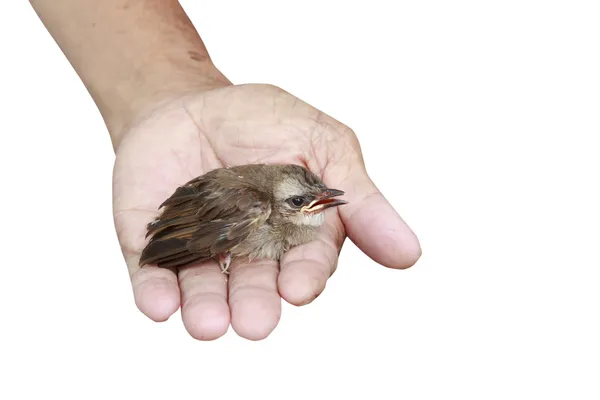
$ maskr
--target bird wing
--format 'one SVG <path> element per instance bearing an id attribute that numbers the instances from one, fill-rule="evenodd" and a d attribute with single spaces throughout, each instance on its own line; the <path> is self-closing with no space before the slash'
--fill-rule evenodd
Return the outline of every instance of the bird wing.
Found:
<path id="1" fill-rule="evenodd" d="M 139 265 L 155 264 L 161 267 L 180 267 L 209 259 L 220 253 L 226 253 L 246 239 L 251 233 L 266 221 L 270 214 L 271 209 L 268 197 L 261 192 L 247 187 L 242 190 L 239 186 L 225 185 L 221 181 L 207 177 L 200 177 L 179 188 L 159 207 L 164 208 L 161 215 L 153 222 L 149 224 L 146 237 L 151 236 L 151 240 L 142 252 Z"/>

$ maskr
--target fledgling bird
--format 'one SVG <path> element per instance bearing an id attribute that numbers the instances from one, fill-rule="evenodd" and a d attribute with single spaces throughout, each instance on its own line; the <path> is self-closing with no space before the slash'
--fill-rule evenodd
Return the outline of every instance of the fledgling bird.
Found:
<path id="1" fill-rule="evenodd" d="M 264 259 L 278 260 L 290 248 L 316 239 L 319 228 L 324 221 L 324 210 L 348 203 L 336 197 L 343 195 L 343 191 L 329 188 L 315 175 L 303 167 L 296 165 L 281 165 L 251 164 L 213 170 L 190 181 L 177 189 L 159 208 L 163 208 L 161 215 L 147 226 L 147 236 L 151 237 L 140 258 L 140 266 L 150 264 L 165 268 L 182 267 L 215 258 L 223 272 L 227 272 L 233 258 Z"/>

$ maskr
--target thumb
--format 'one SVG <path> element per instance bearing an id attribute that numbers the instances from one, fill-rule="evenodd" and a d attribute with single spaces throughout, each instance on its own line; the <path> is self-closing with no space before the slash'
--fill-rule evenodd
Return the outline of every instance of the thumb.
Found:
<path id="1" fill-rule="evenodd" d="M 379 190 L 368 175 L 359 153 L 344 158 L 338 165 L 332 166 L 330 177 L 332 182 L 339 186 L 334 188 L 346 191 L 345 198 L 349 203 L 338 209 L 348 237 L 366 254 L 376 262 L 387 267 L 402 269 L 409 267 L 416 263 L 421 254 L 421 248 L 417 237 Z"/>

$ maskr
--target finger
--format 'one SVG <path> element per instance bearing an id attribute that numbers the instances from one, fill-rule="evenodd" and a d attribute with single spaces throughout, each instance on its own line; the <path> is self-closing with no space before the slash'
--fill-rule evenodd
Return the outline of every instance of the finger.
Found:
<path id="1" fill-rule="evenodd" d="M 277 291 L 277 285 L 278 267 L 276 261 L 258 260 L 253 262 L 234 262 L 230 268 L 229 291 L 229 301 L 231 312 L 231 325 L 238 335 L 250 340 L 260 340 L 266 338 L 278 324 L 281 314 L 281 299 Z"/>
<path id="2" fill-rule="evenodd" d="M 171 270 L 149 266 L 139 267 L 139 256 L 147 242 L 145 236 L 147 230 L 146 226 L 158 215 L 158 205 L 165 198 L 180 179 L 169 175 L 164 171 L 174 171 L 167 165 L 155 162 L 160 142 L 156 141 L 144 142 L 151 157 L 139 157 L 139 146 L 129 146 L 124 142 L 119 148 L 113 178 L 113 205 L 115 226 L 131 279 L 135 302 L 140 311 L 154 321 L 166 321 L 180 306 L 180 293 L 176 274 Z M 154 179 L 148 179 L 149 175 Z"/>
<path id="3" fill-rule="evenodd" d="M 180 296 L 177 277 L 173 271 L 153 266 L 146 266 L 140 269 L 139 262 L 140 252 L 143 247 L 145 226 L 153 217 L 154 213 L 149 211 L 135 210 L 129 210 L 115 213 L 115 225 L 130 277 L 136 305 L 141 312 L 154 321 L 159 322 L 166 321 L 180 306 Z"/>
<path id="4" fill-rule="evenodd" d="M 281 270 L 278 281 L 279 292 L 284 299 L 291 304 L 299 306 L 308 304 L 318 297 L 325 288 L 328 279 L 336 269 L 339 253 L 344 237 L 343 227 L 337 215 L 332 212 L 328 215 L 317 240 L 310 243 L 292 248 L 284 256 L 281 261 Z"/>
<path id="5" fill-rule="evenodd" d="M 216 262 L 211 260 L 198 265 L 190 266 L 180 269 L 179 274 L 182 308 L 182 317 L 185 328 L 192 337 L 199 340 L 213 340 L 222 336 L 227 332 L 230 322 L 230 314 L 227 302 L 227 277 L 222 273 Z"/>
<path id="6" fill-rule="evenodd" d="M 340 188 L 346 192 L 344 199 L 350 203 L 340 207 L 339 211 L 347 234 L 354 243 L 364 252 L 375 261 L 390 268 L 407 268 L 415 264 L 421 254 L 421 247 L 415 234 L 381 193 L 367 174 L 359 155 L 348 156 L 344 161 L 334 166 L 328 175 Z"/>

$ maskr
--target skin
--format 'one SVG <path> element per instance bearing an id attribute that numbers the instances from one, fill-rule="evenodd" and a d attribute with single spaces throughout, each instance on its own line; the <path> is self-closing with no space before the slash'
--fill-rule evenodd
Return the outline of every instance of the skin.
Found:
<path id="1" fill-rule="evenodd" d="M 184 325 L 192 337 L 201 340 L 212 340 L 224 335 L 230 324 L 238 335 L 251 340 L 265 339 L 277 325 L 281 311 L 281 298 L 294 305 L 307 305 L 320 294 L 337 265 L 338 255 L 346 236 L 376 262 L 390 268 L 402 269 L 412 266 L 422 254 L 418 239 L 377 188 L 366 172 L 357 138 L 351 129 L 281 89 L 270 85 L 232 85 L 213 64 L 199 36 L 177 1 L 165 0 L 69 0 L 39 1 L 32 0 L 31 4 L 86 86 L 105 120 L 115 151 L 113 202 L 115 228 L 130 274 L 136 306 L 153 321 L 166 321 L 180 306 Z M 282 259 L 280 265 L 272 261 L 237 262 L 232 264 L 228 278 L 214 261 L 188 267 L 176 272 L 163 268 L 138 266 L 139 255 L 145 244 L 146 225 L 158 215 L 157 207 L 180 185 L 214 168 L 248 163 L 295 163 L 303 165 L 322 178 L 327 186 L 344 190 L 349 203 L 328 214 L 318 240 L 292 249 Z"/>

